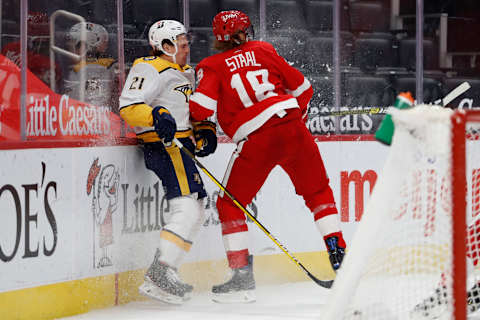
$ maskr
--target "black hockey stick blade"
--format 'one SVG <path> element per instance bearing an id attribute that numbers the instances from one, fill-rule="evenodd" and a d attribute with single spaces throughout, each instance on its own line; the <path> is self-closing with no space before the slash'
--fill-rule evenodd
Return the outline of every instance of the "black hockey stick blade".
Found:
<path id="1" fill-rule="evenodd" d="M 334 280 L 321 280 L 312 276 L 311 279 L 320 286 L 325 288 L 330 289 L 332 287 Z"/>
<path id="2" fill-rule="evenodd" d="M 296 261 L 297 263 L 304 271 L 314 282 L 320 286 L 328 289 L 332 287 L 334 280 L 321 280 L 317 278 L 312 274 L 297 260 Z"/>

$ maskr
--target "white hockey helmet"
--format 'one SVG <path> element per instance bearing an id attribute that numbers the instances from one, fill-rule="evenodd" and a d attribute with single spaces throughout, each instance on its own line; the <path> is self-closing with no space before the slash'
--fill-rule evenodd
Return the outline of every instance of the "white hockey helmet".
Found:
<path id="1" fill-rule="evenodd" d="M 106 29 L 101 25 L 89 22 L 80 22 L 71 27 L 71 28 L 67 35 L 67 41 L 71 41 L 74 46 L 76 47 L 80 44 L 81 40 L 81 33 L 82 25 L 84 25 L 86 30 L 86 40 L 85 44 L 87 52 L 93 53 L 98 52 L 103 52 L 107 49 L 108 43 L 108 33 Z"/>
<path id="2" fill-rule="evenodd" d="M 161 20 L 156 22 L 150 27 L 148 36 L 150 45 L 152 46 L 154 50 L 158 50 L 169 56 L 175 56 L 178 50 L 177 47 L 177 36 L 184 34 L 188 34 L 183 24 L 175 20 Z M 173 44 L 175 48 L 175 54 L 168 53 L 163 50 L 162 45 L 165 40 L 167 40 Z"/>

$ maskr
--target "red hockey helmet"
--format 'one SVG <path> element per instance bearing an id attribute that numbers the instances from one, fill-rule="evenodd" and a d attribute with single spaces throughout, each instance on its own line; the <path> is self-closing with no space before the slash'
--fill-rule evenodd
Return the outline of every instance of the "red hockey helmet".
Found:
<path id="1" fill-rule="evenodd" d="M 233 35 L 241 31 L 246 32 L 249 36 L 253 37 L 253 29 L 251 32 L 251 23 L 249 17 L 244 13 L 240 11 L 236 10 L 230 10 L 228 11 L 223 11 L 217 14 L 214 18 L 212 23 L 213 31 L 214 35 L 218 41 L 230 41 Z"/>

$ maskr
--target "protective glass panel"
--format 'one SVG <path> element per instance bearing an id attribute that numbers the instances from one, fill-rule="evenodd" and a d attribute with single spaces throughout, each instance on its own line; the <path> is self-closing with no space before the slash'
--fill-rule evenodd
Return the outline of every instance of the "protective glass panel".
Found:
<path id="1" fill-rule="evenodd" d="M 20 86 L 20 67 L 21 63 L 20 46 L 20 1 L 8 0 L 0 3 L 1 20 L 0 27 L 0 86 L 0 141 L 6 141 L 12 139 L 17 139 L 21 136 L 19 130 L 20 124 L 19 102 Z"/>
<path id="2" fill-rule="evenodd" d="M 25 15 L 27 19 L 27 43 L 25 115 L 25 136 L 27 140 L 58 141 L 91 139 L 93 144 L 100 140 L 105 141 L 125 134 L 118 112 L 119 78 L 117 37 L 116 0 L 98 2 L 38 1 L 28 1 Z M 1 136 L 6 140 L 19 140 L 21 136 L 20 113 L 20 90 L 14 92 L 14 97 L 6 107 L 9 111 L 9 132 Z M 2 58 L 5 64 L 9 64 L 15 52 L 20 52 L 19 38 L 2 47 L 6 54 Z M 7 71 L 11 77 L 20 77 L 20 68 L 11 68 Z M 5 1 L 3 6 L 8 5 L 9 1 Z"/>

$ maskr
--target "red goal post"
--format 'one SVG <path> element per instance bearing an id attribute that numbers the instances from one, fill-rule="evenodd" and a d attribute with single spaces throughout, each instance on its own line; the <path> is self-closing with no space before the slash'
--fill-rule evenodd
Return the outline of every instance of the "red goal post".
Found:
<path id="1" fill-rule="evenodd" d="M 452 290 L 454 311 L 454 319 L 459 320 L 467 319 L 467 271 L 466 260 L 467 252 L 466 248 L 467 230 L 466 218 L 467 210 L 467 196 L 468 188 L 466 163 L 467 165 L 467 150 L 466 143 L 470 138 L 472 141 L 480 139 L 480 132 L 467 132 L 467 123 L 480 123 L 480 110 L 458 110 L 451 116 L 452 128 L 452 145 L 451 149 L 452 177 L 452 211 L 454 215 L 452 226 L 453 271 L 453 286 Z"/>
<path id="2" fill-rule="evenodd" d="M 409 111 L 392 110 L 396 131 L 384 168 L 380 174 L 359 225 L 351 242 L 342 267 L 334 284 L 333 291 L 322 315 L 322 319 L 449 319 L 462 320 L 467 319 L 467 310 L 473 311 L 471 304 L 467 305 L 467 300 L 480 303 L 480 287 L 476 287 L 480 280 L 480 273 L 475 274 L 480 267 L 480 111 L 457 111 L 431 106 L 418 106 Z M 478 300 L 474 300 L 478 293 Z"/>

